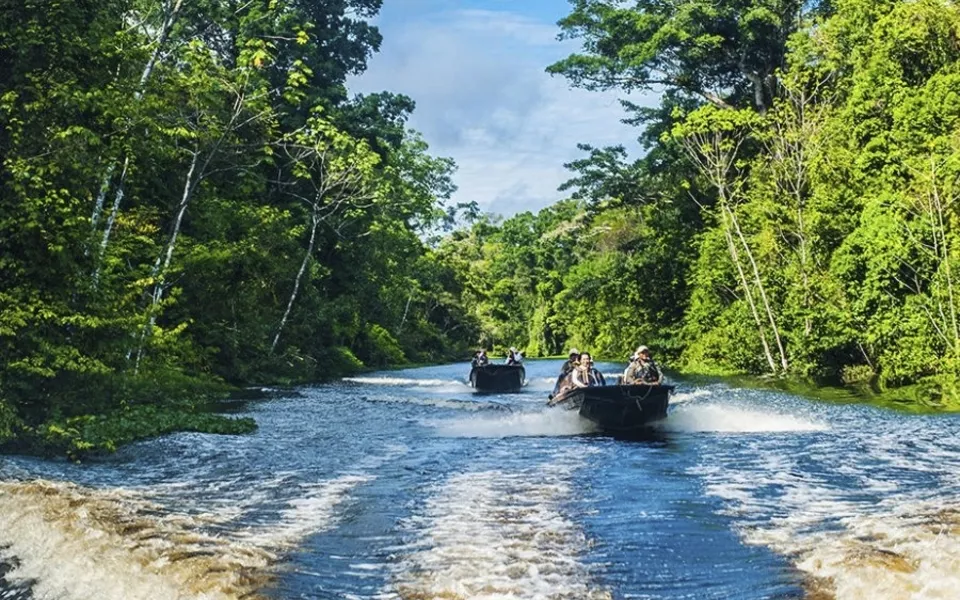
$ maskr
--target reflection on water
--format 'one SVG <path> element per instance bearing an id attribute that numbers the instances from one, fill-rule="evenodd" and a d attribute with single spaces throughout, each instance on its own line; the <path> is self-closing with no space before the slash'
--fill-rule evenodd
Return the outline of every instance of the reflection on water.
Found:
<path id="1" fill-rule="evenodd" d="M 271 392 L 270 399 L 245 405 L 261 426 L 256 435 L 237 437 L 179 434 L 125 448 L 114 456 L 84 466 L 17 457 L 0 457 L 0 599 L 363 598 L 375 599 L 492 598 L 567 599 L 645 598 L 788 599 L 956 598 L 960 583 L 960 420 L 953 415 L 910 415 L 848 402 L 817 403 L 769 388 L 740 388 L 717 382 L 680 383 L 667 420 L 630 441 L 606 436 L 573 413 L 544 407 L 560 361 L 529 361 L 528 383 L 520 394 L 477 396 L 466 384 L 466 365 L 441 366 L 356 377 L 332 385 Z"/>

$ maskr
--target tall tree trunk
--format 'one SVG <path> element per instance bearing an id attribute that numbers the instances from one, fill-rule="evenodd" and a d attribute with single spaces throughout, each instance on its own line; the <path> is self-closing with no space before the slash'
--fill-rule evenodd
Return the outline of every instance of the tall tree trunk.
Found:
<path id="1" fill-rule="evenodd" d="M 175 23 L 182 5 L 183 0 L 177 0 L 171 5 L 169 0 L 164 3 L 165 7 L 165 13 L 163 23 L 150 56 L 142 72 L 137 91 L 134 95 L 135 104 L 139 103 L 143 96 L 148 82 Z M 114 222 L 121 202 L 124 196 L 124 187 L 126 174 L 130 159 L 128 154 L 124 159 L 124 163 L 115 194 L 114 201 L 109 220 L 102 239 L 93 277 L 95 287 L 96 286 L 100 270 L 100 262 L 105 255 Z M 115 171 L 115 163 L 110 163 L 101 179 L 100 187 L 91 218 L 92 228 L 96 231 L 106 196 L 112 184 L 113 175 Z"/>
<path id="2" fill-rule="evenodd" d="M 765 79 L 758 74 L 744 71 L 744 74 L 751 83 L 753 90 L 755 107 L 760 114 L 765 114 L 767 110 L 766 94 L 765 87 Z"/>
<path id="3" fill-rule="evenodd" d="M 298 293 L 302 279 L 313 253 L 316 234 L 319 222 L 318 209 L 319 197 L 314 204 L 314 208 L 311 217 L 311 231 L 308 246 L 295 279 L 292 291 L 284 312 L 272 342 L 270 352 L 272 354 L 277 346 L 283 330 L 287 322 Z"/>
<path id="4" fill-rule="evenodd" d="M 165 288 L 165 275 L 172 261 L 173 254 L 184 216 L 195 187 L 194 178 L 199 156 L 199 151 L 195 151 L 186 177 L 181 200 L 178 206 L 171 233 L 163 252 L 157 259 L 152 270 L 151 275 L 154 280 L 154 287 L 148 312 L 149 316 L 148 321 L 141 333 L 137 351 L 134 373 L 138 373 L 146 341 L 150 336 L 156 321 L 156 313 L 163 296 Z"/>
<path id="5" fill-rule="evenodd" d="M 96 233 L 105 200 L 111 186 L 113 174 L 116 167 L 116 162 L 111 162 L 107 167 L 107 169 L 103 176 L 101 186 L 96 199 L 95 204 L 91 218 L 91 230 Z"/>
<path id="6" fill-rule="evenodd" d="M 402 318 L 395 333 L 398 335 L 400 334 L 404 326 L 407 319 L 409 310 L 412 301 L 413 295 L 412 291 L 407 300 Z"/>
<path id="7" fill-rule="evenodd" d="M 96 257 L 95 266 L 92 278 L 95 288 L 98 284 L 99 278 L 101 271 L 103 258 L 105 257 L 111 233 L 118 214 L 120 205 L 124 196 L 124 183 L 127 175 L 129 164 L 129 156 L 127 156 L 124 161 L 118 185 L 110 212 L 99 247 Z"/>
<path id="8" fill-rule="evenodd" d="M 732 224 L 744 249 L 744 251 L 751 265 L 755 281 L 777 345 L 780 358 L 780 363 L 784 372 L 788 371 L 789 367 L 786 355 L 778 329 L 775 317 L 771 307 L 761 279 L 758 267 L 748 243 L 739 225 L 735 215 L 729 207 L 725 207 Z"/>
<path id="9" fill-rule="evenodd" d="M 732 232 L 732 228 L 727 215 L 729 211 L 725 205 L 721 207 L 722 225 L 731 258 L 736 268 L 740 282 L 752 314 L 758 329 L 758 333 L 767 361 L 772 373 L 777 373 L 777 366 L 766 337 L 765 330 L 756 305 L 750 285 L 743 268 Z"/>
<path id="10" fill-rule="evenodd" d="M 954 343 L 954 352 L 960 351 L 960 328 L 958 324 L 955 295 L 953 287 L 952 266 L 950 259 L 950 247 L 947 232 L 947 223 L 944 217 L 944 208 L 939 189 L 936 184 L 936 172 L 933 176 L 933 191 L 932 198 L 935 209 L 935 238 L 939 235 L 940 240 L 938 245 L 941 256 L 941 261 L 946 281 L 950 318 L 950 327 L 953 333 Z"/>

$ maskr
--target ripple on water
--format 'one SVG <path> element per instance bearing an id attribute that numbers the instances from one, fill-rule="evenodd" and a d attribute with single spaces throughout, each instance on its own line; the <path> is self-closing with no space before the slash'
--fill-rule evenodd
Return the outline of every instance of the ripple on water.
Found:
<path id="1" fill-rule="evenodd" d="M 10 566 L 3 579 L 17 589 L 30 589 L 32 597 L 68 600 L 107 599 L 177 600 L 198 597 L 213 600 L 251 598 L 274 581 L 277 563 L 306 537 L 335 526 L 343 505 L 356 487 L 375 479 L 368 471 L 407 451 L 402 447 L 390 447 L 380 455 L 360 460 L 356 471 L 315 483 L 296 482 L 291 475 L 237 486 L 189 482 L 135 489 L 100 489 L 53 481 L 0 482 L 0 561 Z M 209 503 L 207 495 L 191 493 L 211 486 L 216 493 Z"/>
<path id="2" fill-rule="evenodd" d="M 624 442 L 601 436 L 572 437 L 592 430 L 574 413 L 542 407 L 560 361 L 529 362 L 530 385 L 518 394 L 476 397 L 465 383 L 464 364 L 407 370 L 306 389 L 294 396 L 249 405 L 262 427 L 255 435 L 226 438 L 184 433 L 126 448 L 113 458 L 81 466 L 11 457 L 0 470 L 0 598 L 90 599 L 249 598 L 282 590 L 285 597 L 402 598 L 670 598 L 780 598 L 795 591 L 797 572 L 807 576 L 810 598 L 940 600 L 960 597 L 960 421 L 942 417 L 908 416 L 863 406 L 814 403 L 781 392 L 737 389 L 718 384 L 679 388 L 654 444 Z M 716 569 L 735 565 L 726 576 Z"/>
<path id="3" fill-rule="evenodd" d="M 480 415 L 462 418 L 428 421 L 427 424 L 433 426 L 440 435 L 449 437 L 488 438 L 554 436 L 567 436 L 580 435 L 595 432 L 597 428 L 591 423 L 581 418 L 577 412 L 554 408 L 528 412 L 517 412 L 493 415 Z"/>
<path id="4" fill-rule="evenodd" d="M 798 568 L 810 576 L 809 589 L 819 595 L 844 600 L 854 600 L 878 598 L 911 598 L 935 600 L 955 600 L 960 594 L 960 510 L 923 503 L 901 506 L 897 511 L 873 515 L 858 515 L 842 518 L 840 530 L 800 533 L 777 525 L 745 531 L 745 541 L 765 545 L 795 558 Z"/>
<path id="5" fill-rule="evenodd" d="M 955 476 L 960 459 L 954 439 L 956 423 L 948 417 L 917 417 L 879 411 L 870 407 L 818 405 L 831 424 L 829 428 L 792 426 L 824 420 L 781 421 L 781 435 L 716 440 L 702 452 L 700 464 L 687 470 L 703 480 L 704 492 L 723 501 L 722 512 L 733 519 L 734 526 L 747 544 L 765 546 L 788 557 L 807 578 L 809 597 L 843 600 L 871 600 L 875 598 L 944 600 L 960 598 L 960 493 Z M 714 400 L 713 411 L 743 409 L 745 405 Z M 780 411 L 790 404 L 774 396 Z"/>
<path id="6" fill-rule="evenodd" d="M 565 456 L 520 473 L 498 470 L 469 471 L 453 475 L 435 487 L 419 511 L 402 525 L 414 535 L 414 541 L 396 550 L 402 557 L 395 567 L 392 589 L 385 595 L 410 600 L 442 598 L 497 599 L 585 599 L 605 600 L 611 598 L 609 591 L 594 584 L 588 569 L 579 559 L 588 542 L 578 526 L 562 514 L 560 505 L 571 496 L 570 473 L 580 462 Z"/>

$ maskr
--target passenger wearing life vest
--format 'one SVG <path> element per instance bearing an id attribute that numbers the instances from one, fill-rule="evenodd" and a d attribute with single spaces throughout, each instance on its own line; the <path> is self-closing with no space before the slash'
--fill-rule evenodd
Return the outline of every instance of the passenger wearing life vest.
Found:
<path id="1" fill-rule="evenodd" d="M 578 388 L 585 388 L 605 385 L 605 381 L 602 374 L 594 368 L 592 358 L 589 353 L 584 352 L 580 354 L 579 366 L 571 373 L 571 383 Z"/>
<path id="2" fill-rule="evenodd" d="M 623 375 L 623 383 L 629 385 L 641 384 L 654 385 L 660 385 L 663 380 L 663 375 L 661 369 L 652 358 L 648 346 L 641 345 L 637 349 Z"/>
<path id="3" fill-rule="evenodd" d="M 511 347 L 506 361 L 506 365 L 520 365 L 522 362 L 522 355 L 515 347 Z"/>

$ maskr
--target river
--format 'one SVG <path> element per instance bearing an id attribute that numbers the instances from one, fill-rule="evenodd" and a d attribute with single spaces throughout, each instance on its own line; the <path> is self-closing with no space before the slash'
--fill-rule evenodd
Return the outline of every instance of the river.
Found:
<path id="1" fill-rule="evenodd" d="M 576 415 L 543 406 L 560 361 L 529 361 L 527 387 L 517 395 L 475 396 L 464 383 L 468 368 L 462 364 L 376 373 L 248 404 L 243 413 L 257 419 L 260 431 L 250 436 L 173 435 L 129 446 L 109 457 L 82 464 L 0 456 L 0 599 L 12 600 L 244 598 L 397 599 L 841 599 L 960 598 L 960 418 L 955 415 L 910 415 L 863 404 L 818 402 L 775 391 L 679 382 L 668 419 L 647 439 L 629 442 L 595 434 Z M 600 364 L 605 373 L 616 372 L 618 365 Z"/>

